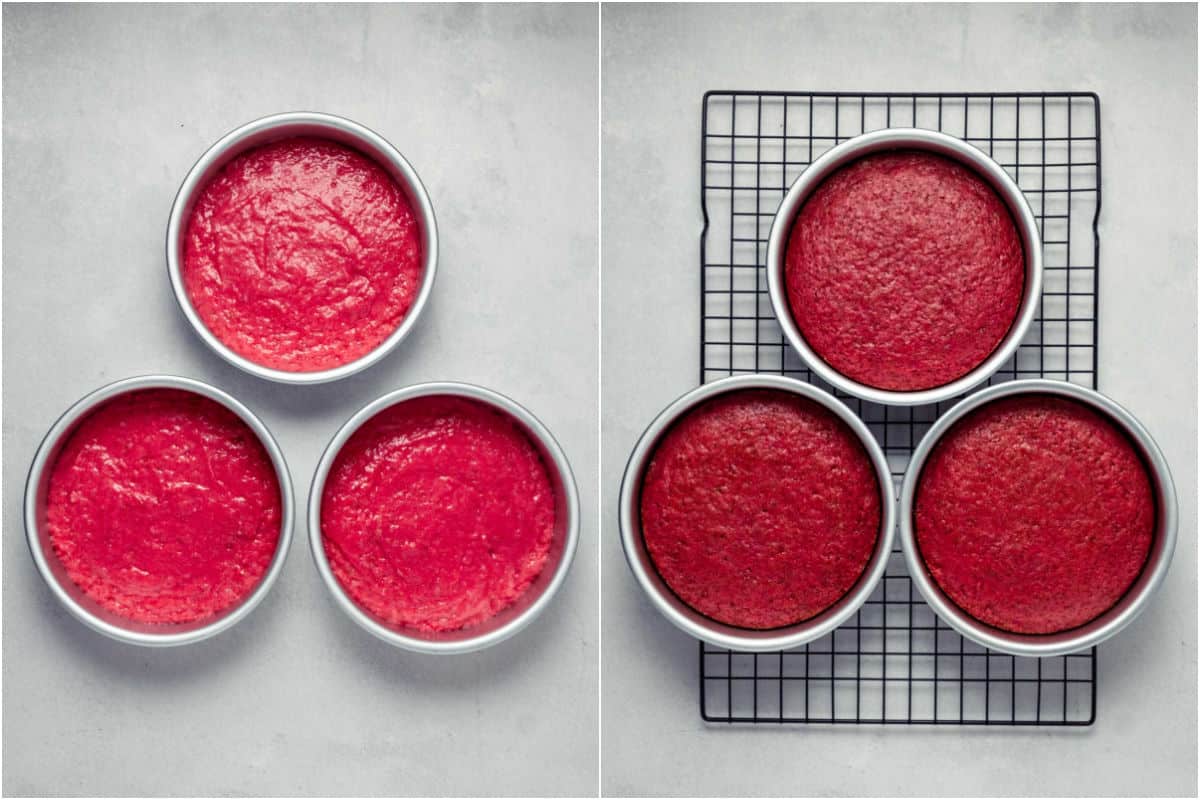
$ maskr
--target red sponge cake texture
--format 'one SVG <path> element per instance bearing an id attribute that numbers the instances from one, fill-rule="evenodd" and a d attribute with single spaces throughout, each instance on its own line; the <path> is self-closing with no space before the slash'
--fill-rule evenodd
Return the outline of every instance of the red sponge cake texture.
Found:
<path id="1" fill-rule="evenodd" d="M 881 508 L 880 488 L 870 458 L 853 431 L 833 413 L 812 400 L 783 391 L 751 389 L 725 393 L 693 409 L 671 427 L 654 452 L 642 483 L 640 507 L 644 542 L 660 575 L 682 601 L 713 620 L 744 628 L 771 629 L 811 619 L 838 601 L 861 578 L 879 535 Z"/>
<path id="2" fill-rule="evenodd" d="M 939 387 L 962 377 L 985 361 L 1007 334 L 1017 316 L 1023 294 L 1025 272 L 1022 242 L 1006 204 L 979 175 L 953 160 L 927 152 L 904 150 L 869 155 L 844 166 L 821 183 L 801 209 L 792 227 L 786 254 L 786 284 L 791 313 L 802 336 L 815 353 L 835 370 L 862 384 L 889 391 L 914 391 Z"/>
<path id="3" fill-rule="evenodd" d="M 914 505 L 917 545 L 933 579 L 956 605 L 978 620 L 1006 631 L 1029 634 L 1051 634 L 1086 624 L 1112 607 L 1136 580 L 1145 563 L 1154 534 L 1156 510 L 1150 478 L 1133 444 L 1106 416 L 1081 403 L 1064 398 L 1030 394 L 1003 398 L 986 404 L 955 424 L 935 446 L 922 471 Z"/>

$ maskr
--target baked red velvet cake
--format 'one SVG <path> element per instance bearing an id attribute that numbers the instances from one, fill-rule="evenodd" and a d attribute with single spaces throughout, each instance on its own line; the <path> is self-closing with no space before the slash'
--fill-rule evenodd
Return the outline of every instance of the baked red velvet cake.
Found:
<path id="1" fill-rule="evenodd" d="M 202 395 L 175 389 L 145 389 L 118 396 L 86 415 L 65 443 L 50 471 L 45 517 L 51 547 L 72 581 L 100 606 L 118 616 L 143 623 L 189 623 L 211 618 L 237 604 L 251 594 L 268 569 L 280 537 L 281 493 L 272 462 L 254 432 L 236 414 Z"/>
<path id="2" fill-rule="evenodd" d="M 379 164 L 353 149 L 325 139 L 293 138 L 261 146 L 236 157 L 200 190 L 187 225 L 182 270 L 185 289 L 204 325 L 230 349 L 256 364 L 291 372 L 321 371 L 352 362 L 378 347 L 403 321 L 418 294 L 422 278 L 422 243 L 418 219 L 403 191 Z"/>
<path id="3" fill-rule="evenodd" d="M 372 417 L 350 437 L 334 461 L 322 494 L 321 525 L 324 549 L 334 575 L 355 603 L 390 625 L 428 632 L 452 631 L 480 623 L 515 603 L 547 565 L 557 510 L 548 472 L 532 442 L 509 416 L 481 402 L 452 396 L 424 396 L 401 402 Z"/>
<path id="4" fill-rule="evenodd" d="M 744 628 L 769 629 L 810 619 L 838 601 L 859 579 L 873 553 L 881 521 L 880 490 L 870 457 L 852 430 L 829 410 L 809 399 L 779 390 L 752 389 L 725 393 L 691 410 L 671 427 L 656 448 L 643 479 L 640 504 L 643 539 L 659 574 L 681 600 L 711 619 Z"/>
<path id="5" fill-rule="evenodd" d="M 933 579 L 953 602 L 978 620 L 1003 630 L 1031 634 L 1057 633 L 1087 623 L 1112 607 L 1133 584 L 1145 564 L 1157 521 L 1150 477 L 1133 444 L 1108 418 L 1084 404 L 1064 398 L 1030 394 L 991 401 L 956 423 L 940 440 L 923 467 L 916 494 L 914 516 L 917 544 Z"/>
<path id="6" fill-rule="evenodd" d="M 981 177 L 958 162 L 928 152 L 899 150 L 868 155 L 839 169 L 821 183 L 800 209 L 791 231 L 786 254 L 786 285 L 791 314 L 801 334 L 816 354 L 838 372 L 864 385 L 891 391 L 917 391 L 941 386 L 960 378 L 982 363 L 998 346 L 1015 321 L 1024 291 L 1024 256 L 1020 236 L 1005 203 Z"/>

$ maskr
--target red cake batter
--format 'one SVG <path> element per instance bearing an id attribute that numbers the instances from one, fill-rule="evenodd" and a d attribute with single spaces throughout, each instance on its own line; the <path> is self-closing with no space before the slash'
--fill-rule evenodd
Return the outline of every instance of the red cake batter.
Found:
<path id="1" fill-rule="evenodd" d="M 781 390 L 741 390 L 721 395 L 690 411 L 668 431 L 655 451 L 642 483 L 640 504 L 643 538 L 658 572 L 679 598 L 707 617 L 743 628 L 770 629 L 812 618 L 839 600 L 862 575 L 879 535 L 881 511 L 880 490 L 870 458 L 855 435 L 840 419 L 817 403 Z"/>
<path id="2" fill-rule="evenodd" d="M 918 546 L 934 580 L 957 605 L 981 622 L 1012 632 L 1038 634 L 1059 632 L 1084 624 L 1111 608 L 1139 576 L 1152 542 L 1156 513 L 1149 475 L 1129 439 L 1105 417 L 1084 404 L 1062 398 L 1030 394 L 992 401 L 956 423 L 934 448 L 920 475 L 914 514 Z"/>
<path id="3" fill-rule="evenodd" d="M 236 353 L 256 363 L 279 370 L 305 372 L 329 369 L 354 361 L 379 346 L 403 321 L 418 293 L 422 278 L 422 244 L 418 219 L 401 189 L 378 163 L 354 150 L 328 140 L 299 138 L 270 143 L 238 156 L 200 191 L 186 230 L 183 275 L 186 290 L 199 316 L 213 334 Z"/>
<path id="4" fill-rule="evenodd" d="M 806 201 L 793 225 L 786 254 L 786 280 L 789 303 L 795 323 L 809 346 L 836 371 L 865 385 L 892 391 L 916 391 L 944 385 L 972 371 L 996 349 L 1016 318 L 1024 289 L 1024 256 L 1019 234 L 1004 202 L 977 174 L 953 160 L 920 151 L 893 151 L 862 157 L 831 174 Z"/>
<path id="5" fill-rule="evenodd" d="M 513 604 L 540 574 L 547 561 L 555 524 L 555 500 L 547 470 L 532 442 L 510 417 L 480 402 L 448 395 L 414 398 L 385 409 L 361 426 L 344 445 L 329 472 L 322 497 L 321 524 L 325 551 L 336 579 L 357 604 L 390 625 L 428 632 L 453 631 L 484 621 Z"/>
<path id="6" fill-rule="evenodd" d="M 253 431 L 232 412 L 210 399 L 180 389 L 147 389 L 115 397 L 85 417 L 66 442 L 51 469 L 45 520 L 52 548 L 73 582 L 93 600 L 116 615 L 144 623 L 189 623 L 212 617 L 239 603 L 255 589 L 272 560 L 280 534 L 282 496 L 271 460 Z"/>

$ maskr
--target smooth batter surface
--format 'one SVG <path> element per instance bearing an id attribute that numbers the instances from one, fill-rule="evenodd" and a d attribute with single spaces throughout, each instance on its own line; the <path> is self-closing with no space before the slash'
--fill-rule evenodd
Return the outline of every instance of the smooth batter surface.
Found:
<path id="1" fill-rule="evenodd" d="M 884 390 L 911 391 L 942 386 L 970 372 L 996 349 L 1016 318 L 1024 287 L 1024 254 L 1018 232 L 1004 202 L 979 176 L 959 163 L 937 155 L 915 151 L 894 151 L 870 155 L 844 166 L 825 180 L 802 207 L 792 228 L 786 255 L 786 285 L 793 319 L 811 348 L 834 369 L 861 383 Z"/>
<path id="2" fill-rule="evenodd" d="M 643 480 L 640 505 L 643 536 L 652 559 L 662 578 L 685 603 L 715 620 L 745 628 L 768 629 L 810 619 L 840 599 L 862 575 L 880 533 L 880 491 L 870 459 L 853 432 L 831 412 L 807 399 L 776 390 L 743 390 L 723 394 L 692 410 L 672 427 L 658 445 Z"/>
<path id="3" fill-rule="evenodd" d="M 240 602 L 254 590 L 271 562 L 280 535 L 281 495 L 273 464 L 253 431 L 232 412 L 208 398 L 174 388 L 135 391 L 110 400 L 82 420 L 61 451 L 51 470 L 45 520 L 53 549 L 72 580 L 105 609 L 124 618 L 147 623 L 188 623 L 212 617 Z"/>
<path id="4" fill-rule="evenodd" d="M 1083 404 L 1063 398 L 1030 395 L 994 400 L 957 423 L 934 448 L 922 471 L 915 502 L 916 538 L 934 581 L 967 613 L 997 628 L 1022 633 L 1053 633 L 1085 624 L 1113 606 L 1139 575 L 1151 546 L 1156 515 L 1150 479 L 1132 444 L 1107 418 Z"/>
<path id="5" fill-rule="evenodd" d="M 187 226 L 183 268 L 185 288 L 203 323 L 233 351 L 258 364 L 285 371 L 321 371 L 354 361 L 380 345 L 404 319 L 419 291 L 422 274 L 422 246 L 418 220 L 402 191 L 380 165 L 357 151 L 328 140 L 295 138 L 264 145 L 235 158 L 201 190 Z"/>
<path id="6" fill-rule="evenodd" d="M 390 625 L 426 631 L 451 631 L 484 621 L 514 603 L 538 576 L 546 563 L 554 531 L 555 501 L 548 473 L 532 442 L 510 417 L 482 403 L 449 395 L 415 398 L 381 411 L 353 434 L 337 456 L 325 483 L 321 511 L 322 540 L 334 575 L 356 603 Z"/>

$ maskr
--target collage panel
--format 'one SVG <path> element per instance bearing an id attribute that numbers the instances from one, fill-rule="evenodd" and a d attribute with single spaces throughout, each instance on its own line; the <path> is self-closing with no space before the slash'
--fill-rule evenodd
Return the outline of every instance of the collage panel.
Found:
<path id="1" fill-rule="evenodd" d="M 1195 8 L 1182 6 L 922 4 L 605 4 L 602 13 L 602 531 L 602 792 L 604 796 L 1130 796 L 1195 793 L 1196 714 L 1190 660 L 1150 656 L 1176 644 L 1190 653 L 1195 617 Z"/>
<path id="2" fill-rule="evenodd" d="M 589 796 L 598 783 L 596 491 L 597 437 L 597 12 L 595 5 L 41 4 L 4 6 L 4 611 L 3 794 L 18 796 Z"/>

